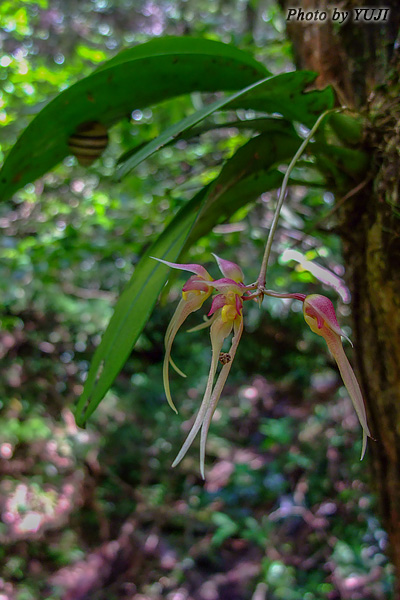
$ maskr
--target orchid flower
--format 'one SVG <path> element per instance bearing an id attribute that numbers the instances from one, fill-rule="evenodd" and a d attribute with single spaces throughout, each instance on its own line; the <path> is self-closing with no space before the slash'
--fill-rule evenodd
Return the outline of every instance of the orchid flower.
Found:
<path id="1" fill-rule="evenodd" d="M 189 271 L 194 273 L 182 288 L 182 298 L 167 329 L 165 340 L 165 355 L 163 371 L 164 386 L 167 399 L 171 407 L 176 410 L 171 398 L 168 375 L 168 368 L 169 362 L 182 376 L 183 374 L 173 363 L 171 357 L 171 349 L 173 341 L 179 328 L 190 314 L 200 308 L 204 302 L 214 291 L 219 292 L 214 298 L 208 315 L 209 319 L 194 330 L 210 326 L 210 333 L 212 353 L 209 375 L 203 399 L 195 421 L 188 436 L 172 466 L 176 466 L 183 458 L 201 427 L 200 458 L 200 470 L 204 479 L 205 448 L 208 430 L 216 407 L 224 385 L 230 371 L 243 329 L 243 319 L 242 312 L 243 302 L 242 297 L 248 291 L 243 283 L 244 274 L 238 265 L 214 255 L 218 265 L 224 277 L 215 281 L 202 266 L 193 264 L 178 264 L 156 259 L 170 267 Z M 225 340 L 233 331 L 233 336 L 230 350 L 225 357 L 229 357 L 221 370 L 214 386 L 214 381 L 218 367 L 221 351 Z"/>
<path id="2" fill-rule="evenodd" d="M 208 432 L 212 418 L 231 368 L 243 331 L 243 305 L 245 300 L 253 300 L 257 301 L 265 295 L 282 298 L 292 298 L 302 301 L 304 317 L 313 332 L 324 338 L 333 357 L 337 364 L 344 383 L 352 401 L 363 430 L 361 460 L 365 454 L 367 437 L 371 437 L 367 422 L 365 409 L 361 391 L 354 373 L 343 349 L 341 337 L 347 338 L 339 326 L 332 302 L 324 296 L 316 294 L 307 296 L 300 293 L 282 293 L 260 287 L 253 294 L 256 284 L 245 286 L 243 272 L 237 264 L 214 255 L 223 277 L 215 281 L 205 268 L 197 264 L 179 264 L 157 259 L 169 267 L 194 273 L 182 287 L 182 297 L 167 329 L 165 337 L 165 355 L 163 367 L 164 388 L 168 402 L 172 409 L 177 412 L 171 397 L 169 381 L 169 363 L 182 377 L 186 377 L 175 364 L 171 357 L 172 344 L 179 329 L 190 314 L 200 309 L 205 301 L 215 292 L 207 320 L 190 331 L 198 330 L 206 327 L 210 327 L 211 349 L 211 360 L 209 373 L 204 395 L 193 425 L 182 447 L 172 465 L 174 467 L 183 459 L 200 429 L 200 471 L 204 479 L 205 450 Z M 231 346 L 228 353 L 221 353 L 225 340 L 232 334 Z M 215 382 L 219 361 L 223 365 Z"/>
<path id="3" fill-rule="evenodd" d="M 340 328 L 336 316 L 333 304 L 327 297 L 316 294 L 308 295 L 304 300 L 303 309 L 304 318 L 313 332 L 324 338 L 333 357 L 337 364 L 344 384 L 349 394 L 363 430 L 363 439 L 362 444 L 361 461 L 364 456 L 367 442 L 367 436 L 371 437 L 367 422 L 365 409 L 361 391 L 355 375 L 343 349 L 341 337 L 348 339 Z"/>
<path id="4" fill-rule="evenodd" d="M 241 298 L 246 289 L 244 285 L 228 278 L 213 281 L 211 285 L 218 291 L 222 291 L 214 299 L 208 316 L 214 315 L 210 322 L 210 334 L 212 350 L 211 364 L 206 388 L 200 408 L 190 432 L 172 466 L 176 466 L 183 459 L 201 427 L 200 452 L 200 471 L 204 479 L 205 446 L 209 427 L 215 410 L 233 362 L 243 329 L 243 317 L 242 312 L 243 302 Z M 230 349 L 227 354 L 228 360 L 221 370 L 217 382 L 213 385 L 223 344 L 233 330 L 233 336 Z"/>
<path id="5" fill-rule="evenodd" d="M 333 357 L 337 364 L 344 384 L 348 392 L 363 430 L 363 436 L 361 458 L 362 461 L 366 450 L 367 436 L 373 439 L 368 428 L 364 403 L 362 395 L 357 379 L 344 351 L 340 337 L 344 337 L 352 345 L 351 341 L 340 328 L 337 319 L 333 304 L 327 297 L 317 294 L 307 295 L 296 293 L 281 293 L 270 290 L 263 290 L 267 296 L 283 298 L 294 298 L 303 301 L 303 312 L 305 320 L 313 332 L 324 338 Z"/>

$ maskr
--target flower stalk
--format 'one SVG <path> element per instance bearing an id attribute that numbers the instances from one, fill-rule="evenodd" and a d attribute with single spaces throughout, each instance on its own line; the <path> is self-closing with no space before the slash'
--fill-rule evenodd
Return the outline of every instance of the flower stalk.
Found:
<path id="1" fill-rule="evenodd" d="M 266 244 L 259 275 L 257 281 L 257 286 L 261 292 L 266 282 L 266 273 L 273 242 L 277 227 L 281 210 L 286 196 L 286 192 L 289 178 L 294 167 L 322 122 L 328 114 L 341 111 L 344 109 L 329 109 L 321 114 L 298 149 L 291 161 L 285 173 L 279 195 L 277 204 Z"/>

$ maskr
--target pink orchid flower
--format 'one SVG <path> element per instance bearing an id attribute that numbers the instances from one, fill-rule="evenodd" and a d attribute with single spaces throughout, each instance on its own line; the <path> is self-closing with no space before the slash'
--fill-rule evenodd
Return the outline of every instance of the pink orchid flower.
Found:
<path id="1" fill-rule="evenodd" d="M 313 332 L 324 338 L 333 357 L 337 364 L 344 384 L 349 394 L 363 430 L 363 436 L 361 458 L 362 461 L 366 450 L 367 436 L 373 439 L 368 428 L 364 403 L 361 391 L 353 370 L 343 349 L 341 337 L 344 337 L 352 345 L 351 341 L 340 328 L 338 323 L 333 304 L 327 297 L 317 294 L 308 295 L 293 293 L 281 293 L 270 290 L 264 290 L 264 293 L 269 296 L 283 298 L 294 298 L 303 302 L 303 312 L 305 320 Z"/>
<path id="2" fill-rule="evenodd" d="M 368 427 L 365 408 L 361 391 L 355 375 L 343 349 L 341 337 L 348 339 L 339 327 L 336 316 L 333 304 L 327 297 L 317 294 L 308 295 L 304 300 L 303 309 L 304 318 L 313 332 L 324 338 L 333 357 L 337 364 L 344 384 L 349 394 L 363 430 L 363 440 L 362 444 L 361 461 L 366 451 L 367 437 L 372 437 Z"/>
<path id="3" fill-rule="evenodd" d="M 183 286 L 183 296 L 168 327 L 165 338 L 166 355 L 164 361 L 164 387 L 169 404 L 176 411 L 175 407 L 171 399 L 168 376 L 168 365 L 169 361 L 177 369 L 170 356 L 172 343 L 177 331 L 189 314 L 199 309 L 207 298 L 215 291 L 219 292 L 214 298 L 208 315 L 210 319 L 191 331 L 210 326 L 210 334 L 212 350 L 211 364 L 206 388 L 202 402 L 194 423 L 188 436 L 176 458 L 172 466 L 176 466 L 183 458 L 201 428 L 200 452 L 200 470 L 204 479 L 205 446 L 210 423 L 232 365 L 243 330 L 242 299 L 247 290 L 243 282 L 243 273 L 239 266 L 233 262 L 222 259 L 214 255 L 224 277 L 215 281 L 201 265 L 182 265 L 161 261 L 171 267 L 190 271 L 196 274 Z M 233 331 L 233 336 L 229 352 L 225 355 L 227 362 L 222 367 L 215 385 L 214 381 L 217 371 L 221 351 L 225 340 Z"/>

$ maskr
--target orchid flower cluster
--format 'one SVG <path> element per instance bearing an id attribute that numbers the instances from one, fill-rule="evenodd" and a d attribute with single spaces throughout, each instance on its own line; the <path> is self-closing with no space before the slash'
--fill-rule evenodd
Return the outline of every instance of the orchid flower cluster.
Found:
<path id="1" fill-rule="evenodd" d="M 202 324 L 188 331 L 193 331 L 209 327 L 212 352 L 210 369 L 203 399 L 192 427 L 172 466 L 176 466 L 183 458 L 200 430 L 200 469 L 203 479 L 207 435 L 213 415 L 230 371 L 243 331 L 243 306 L 245 301 L 252 300 L 260 302 L 265 295 L 282 298 L 293 298 L 303 302 L 303 312 L 305 320 L 313 332 L 324 338 L 332 355 L 338 366 L 340 373 L 351 399 L 363 430 L 362 459 L 366 451 L 367 436 L 371 437 L 367 422 L 362 394 L 354 373 L 343 349 L 341 338 L 347 338 L 338 324 L 333 304 L 327 297 L 317 294 L 308 295 L 295 293 L 281 293 L 266 289 L 256 284 L 245 286 L 243 272 L 237 264 L 214 255 L 223 277 L 215 281 L 203 266 L 196 264 L 179 264 L 157 259 L 169 267 L 194 273 L 182 287 L 182 297 L 167 329 L 165 337 L 165 355 L 163 367 L 163 380 L 167 400 L 172 409 L 177 412 L 171 396 L 169 380 L 169 366 L 171 365 L 179 375 L 185 377 L 184 373 L 176 366 L 171 356 L 172 344 L 179 329 L 190 314 L 199 310 L 208 298 L 214 294 L 206 320 Z M 224 341 L 232 334 L 230 349 L 227 353 L 222 352 Z M 215 382 L 219 362 L 222 366 Z"/>

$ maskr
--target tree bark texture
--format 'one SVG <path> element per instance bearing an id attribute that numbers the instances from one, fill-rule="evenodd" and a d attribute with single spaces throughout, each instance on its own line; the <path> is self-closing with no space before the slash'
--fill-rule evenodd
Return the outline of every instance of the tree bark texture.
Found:
<path id="1" fill-rule="evenodd" d="M 338 103 L 357 109 L 367 119 L 364 144 L 371 158 L 370 178 L 360 190 L 340 206 L 338 231 L 341 237 L 348 284 L 351 291 L 356 365 L 367 408 L 370 429 L 376 440 L 369 443 L 369 451 L 372 456 L 373 480 L 379 500 L 381 517 L 389 536 L 389 554 L 395 568 L 397 583 L 397 597 L 400 597 L 400 51 L 396 43 L 400 20 L 398 1 L 368 3 L 369 7 L 387 7 L 391 9 L 388 21 L 379 23 L 347 21 L 340 27 L 329 19 L 322 23 L 294 21 L 287 24 L 299 68 L 315 69 L 319 74 L 317 84 L 320 88 L 331 83 L 337 93 Z M 313 0 L 306 0 L 300 4 L 303 10 L 329 10 L 329 5 Z M 339 9 L 352 11 L 363 3 L 342 2 Z M 282 2 L 284 10 L 293 5 L 289 2 Z"/>

